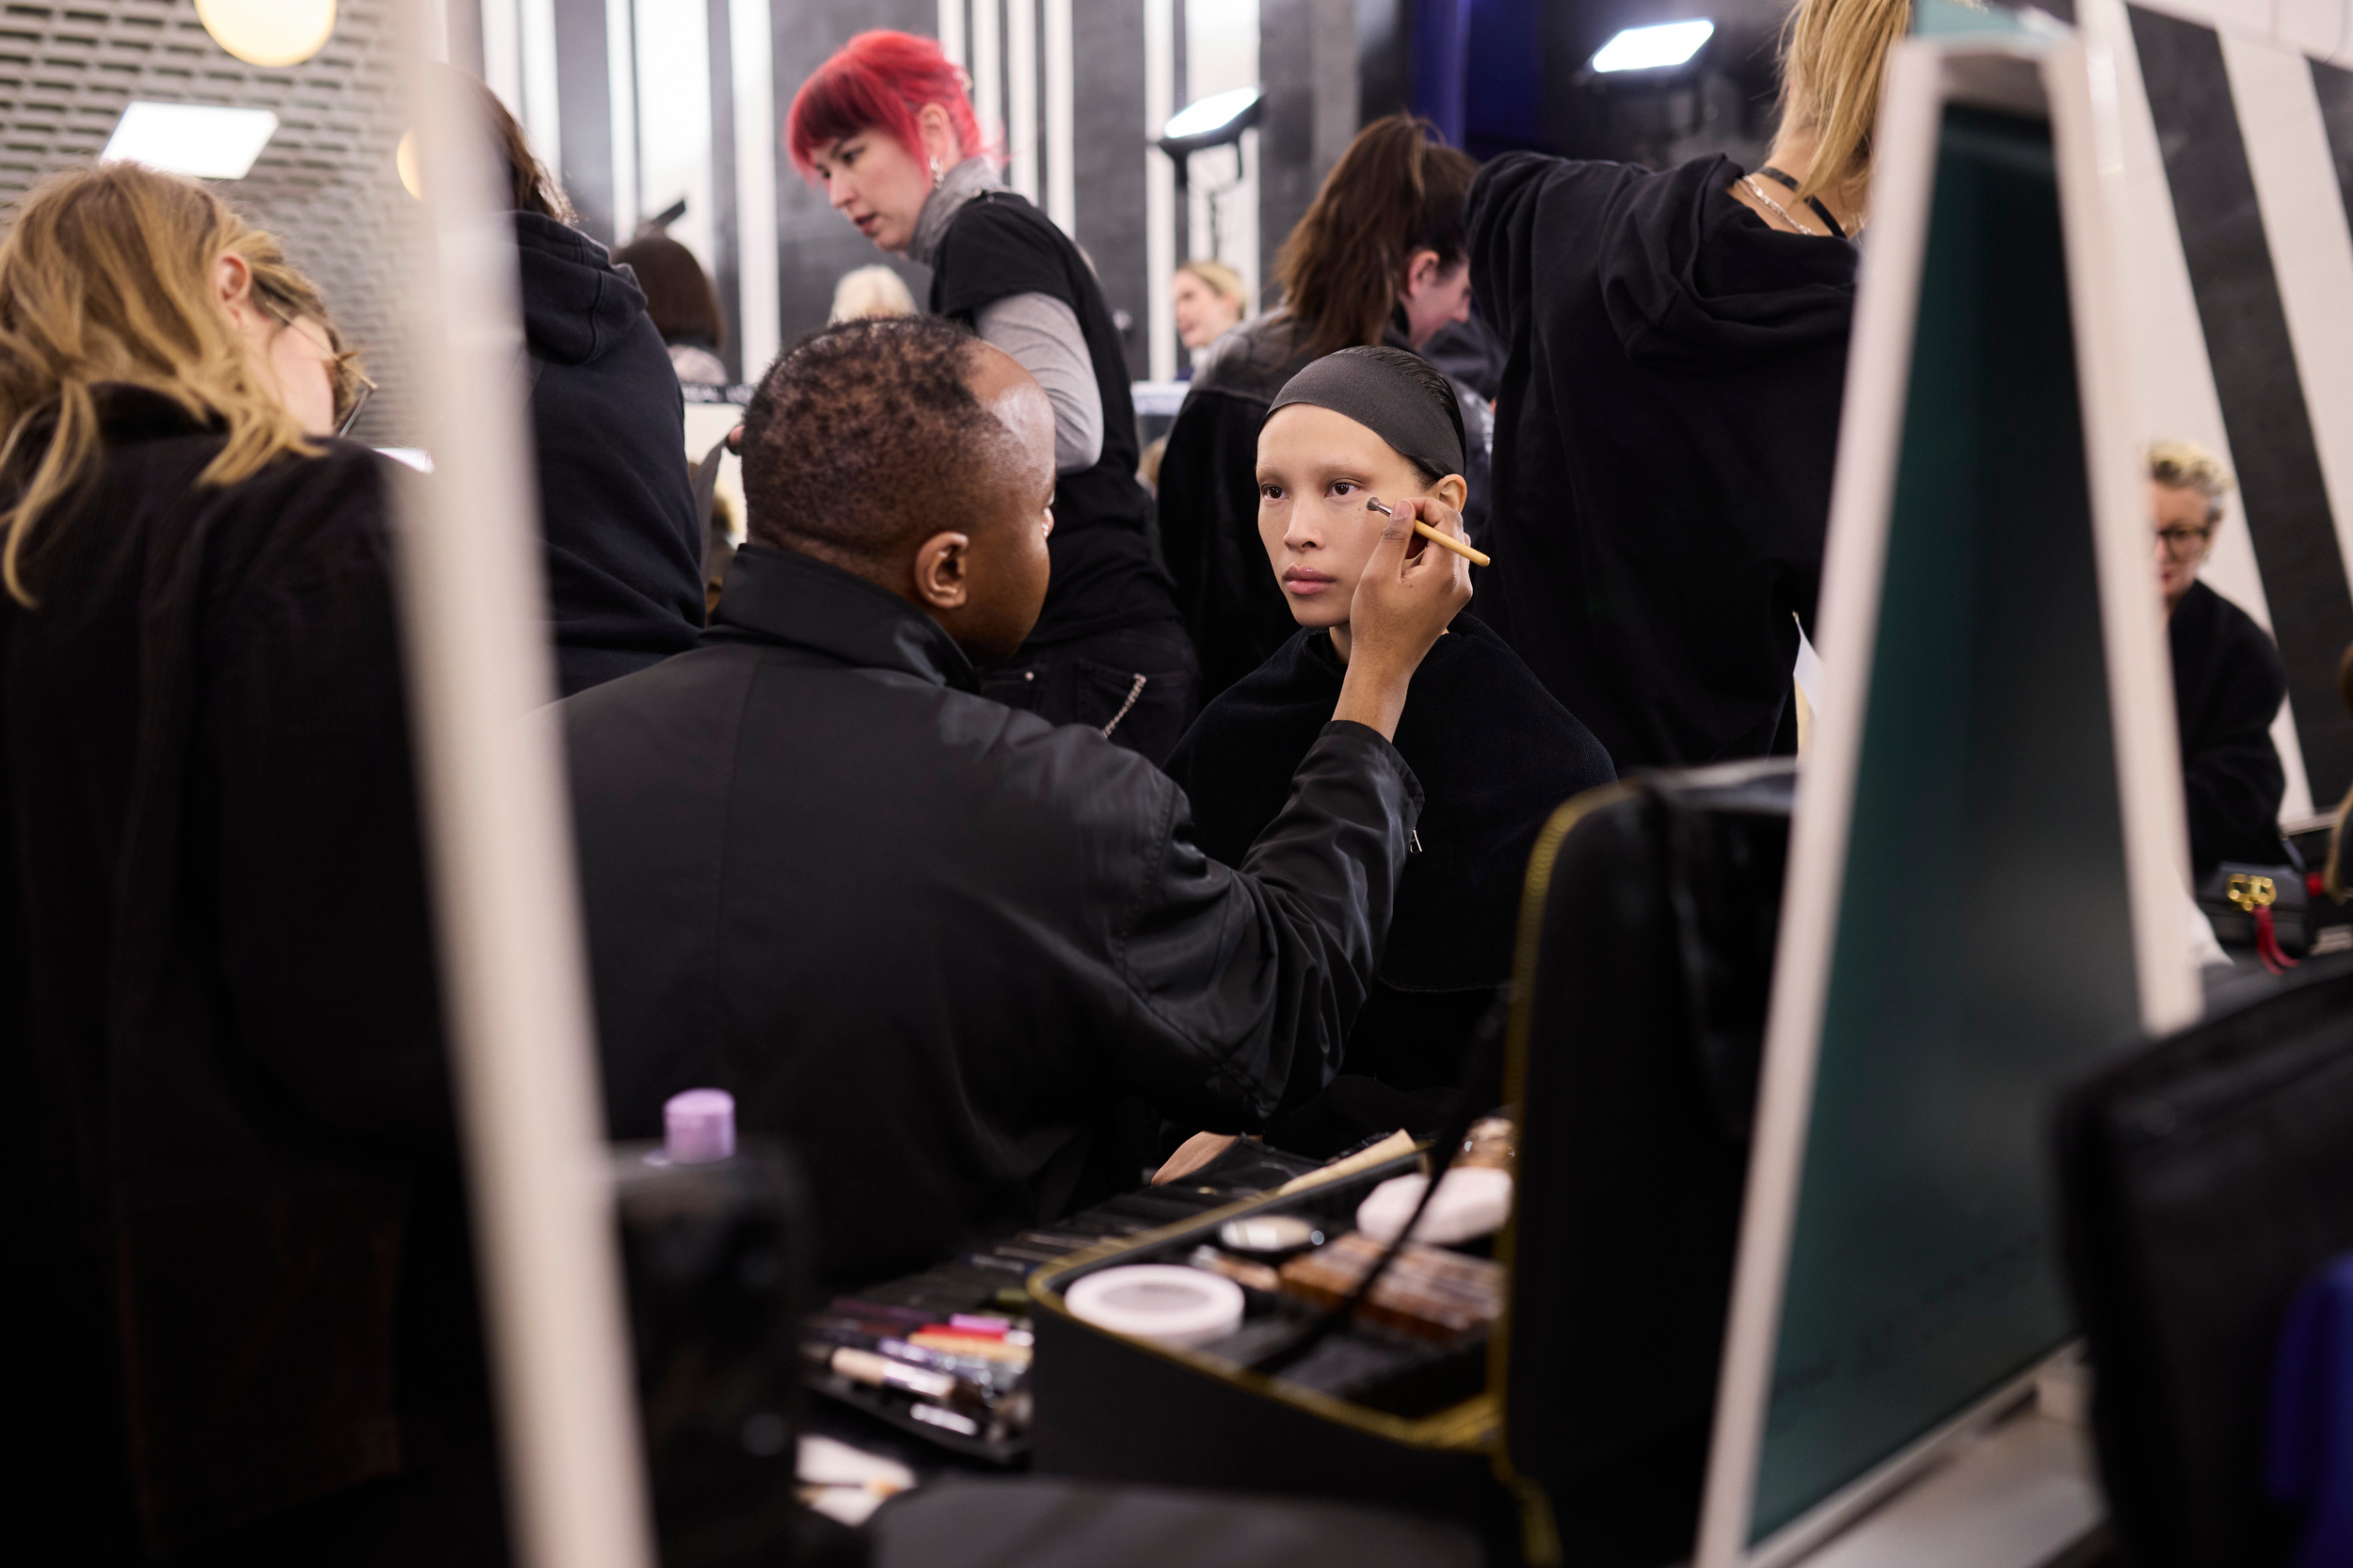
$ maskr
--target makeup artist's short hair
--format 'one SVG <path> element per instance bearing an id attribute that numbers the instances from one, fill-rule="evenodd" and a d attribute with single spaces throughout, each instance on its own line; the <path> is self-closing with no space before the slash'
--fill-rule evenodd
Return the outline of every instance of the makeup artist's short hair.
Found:
<path id="1" fill-rule="evenodd" d="M 809 334 L 771 367 L 747 408 L 742 448 L 747 534 L 753 540 L 810 554 L 873 563 L 888 562 L 949 521 L 976 484 L 985 483 L 999 448 L 1015 438 L 976 398 L 968 383 L 979 340 L 966 329 L 939 317 L 859 318 Z"/>

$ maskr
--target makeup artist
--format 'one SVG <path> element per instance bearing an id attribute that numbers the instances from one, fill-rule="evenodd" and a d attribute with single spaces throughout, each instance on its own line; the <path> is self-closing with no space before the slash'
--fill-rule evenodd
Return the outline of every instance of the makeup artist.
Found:
<path id="1" fill-rule="evenodd" d="M 1471 1034 L 1511 970 L 1522 883 L 1536 833 L 1558 805 L 1615 776 L 1608 753 L 1491 629 L 1465 610 L 1424 659 L 1395 744 L 1423 787 L 1424 804 L 1397 890 L 1389 938 L 1367 1001 L 1348 1035 L 1344 1076 L 1266 1130 L 1270 1144 L 1325 1158 L 1378 1130 L 1433 1131 L 1444 1117 L 1433 1096 L 1456 1087 Z M 1193 803 L 1198 843 L 1212 857 L 1238 860 L 1283 812 L 1296 766 L 1314 745 L 1351 667 L 1353 591 L 1376 549 L 1384 520 L 1366 504 L 1422 497 L 1451 514 L 1465 498 L 1465 439 L 1459 406 L 1447 376 L 1417 356 L 1393 346 L 1350 347 L 1313 362 L 1281 389 L 1258 435 L 1256 469 L 1263 559 L 1300 630 L 1261 666 L 1214 699 L 1177 746 L 1167 770 Z"/>
<path id="2" fill-rule="evenodd" d="M 1184 795 L 1156 766 L 1085 726 L 1055 727 L 982 697 L 976 669 L 1021 646 L 1046 596 L 1056 422 L 1047 392 L 1010 358 L 936 316 L 848 322 L 808 339 L 772 368 L 747 410 L 743 450 L 749 527 L 702 648 L 564 704 L 609 1115 L 615 1136 L 653 1135 L 666 1096 L 699 1083 L 733 1091 L 745 1130 L 790 1137 L 814 1182 L 825 1280 L 862 1283 L 936 1260 L 979 1238 L 1046 1220 L 1136 1182 L 1106 1156 L 1112 1097 L 1138 1095 L 1169 1119 L 1220 1130 L 1254 1129 L 1330 1080 L 1381 951 L 1421 792 L 1391 743 L 1415 668 L 1469 597 L 1460 558 L 1413 538 L 1410 518 L 1442 520 L 1445 508 L 1400 496 L 1353 596 L 1351 659 L 1274 823 L 1234 866 L 1201 852 Z"/>
<path id="3" fill-rule="evenodd" d="M 1051 581 L 1034 630 L 981 673 L 985 695 L 1057 724 L 1084 722 L 1157 762 L 1165 757 L 1197 709 L 1198 667 L 1167 576 L 1153 560 L 1145 531 L 1151 499 L 1138 479 L 1139 445 L 1124 349 L 1098 280 L 1078 246 L 1028 200 L 1001 186 L 968 99 L 965 76 L 932 39 L 874 30 L 855 37 L 803 84 L 791 107 L 785 141 L 803 174 L 824 186 L 829 203 L 883 251 L 905 255 L 932 269 L 928 310 L 964 325 L 1014 358 L 1044 389 L 1055 412 L 1056 529 L 1050 545 Z"/>

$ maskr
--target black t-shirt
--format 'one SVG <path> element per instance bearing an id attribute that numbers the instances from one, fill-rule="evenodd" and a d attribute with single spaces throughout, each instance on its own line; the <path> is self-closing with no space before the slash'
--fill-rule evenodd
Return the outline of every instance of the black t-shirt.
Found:
<path id="1" fill-rule="evenodd" d="M 1151 559 L 1144 528 L 1150 500 L 1136 477 L 1139 445 L 1124 353 L 1098 282 L 1074 242 L 1026 200 L 1011 192 L 992 189 L 969 200 L 952 220 L 939 247 L 930 295 L 930 311 L 972 326 L 979 312 L 1000 300 L 1021 294 L 1042 294 L 1067 304 L 1080 323 L 1101 400 L 1103 440 L 1097 463 L 1085 471 L 1060 475 L 1056 490 L 1051 584 L 1031 645 L 1047 644 L 1176 616 L 1170 582 Z"/>

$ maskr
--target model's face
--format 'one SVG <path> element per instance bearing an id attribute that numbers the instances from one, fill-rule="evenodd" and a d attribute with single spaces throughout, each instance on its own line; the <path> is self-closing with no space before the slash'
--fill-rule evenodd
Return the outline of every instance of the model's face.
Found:
<path id="1" fill-rule="evenodd" d="M 2162 598 L 2169 609 L 2187 592 L 2211 551 L 2215 525 L 2209 520 L 2211 503 L 2195 489 L 2150 482 L 2149 488 L 2154 528 L 2153 548 Z"/>
<path id="2" fill-rule="evenodd" d="M 1294 620 L 1306 628 L 1328 629 L 1346 625 L 1359 579 L 1387 520 L 1365 505 L 1370 498 L 1392 504 L 1407 496 L 1433 493 L 1417 468 L 1367 426 L 1334 410 L 1298 403 L 1280 409 L 1262 427 L 1258 442 L 1259 534 Z"/>
<path id="3" fill-rule="evenodd" d="M 1179 339 L 1188 350 L 1207 346 L 1240 321 L 1240 312 L 1230 300 L 1216 292 L 1192 272 L 1177 272 L 1172 286 L 1173 315 Z"/>
<path id="4" fill-rule="evenodd" d="M 928 165 L 882 130 L 870 129 L 836 140 L 814 159 L 814 173 L 826 191 L 829 203 L 884 252 L 903 253 L 911 243 L 920 213 L 933 186 Z"/>
<path id="5" fill-rule="evenodd" d="M 1408 344 L 1417 351 L 1447 326 L 1468 321 L 1471 300 L 1471 280 L 1466 255 L 1449 267 L 1440 266 L 1436 251 L 1423 250 L 1410 257 L 1405 283 L 1398 296 L 1406 316 Z"/>

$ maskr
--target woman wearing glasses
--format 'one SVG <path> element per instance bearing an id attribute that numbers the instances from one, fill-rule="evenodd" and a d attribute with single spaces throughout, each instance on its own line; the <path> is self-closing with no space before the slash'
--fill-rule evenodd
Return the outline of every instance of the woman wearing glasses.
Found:
<path id="1" fill-rule="evenodd" d="M 2271 639 L 2246 612 L 2198 580 L 2198 572 L 2209 556 L 2233 479 L 2217 457 L 2190 442 L 2166 440 L 2151 447 L 2147 459 L 2159 584 L 2168 621 L 2193 870 L 2201 882 L 2221 860 L 2276 866 L 2288 860 L 2277 828 L 2285 774 L 2268 730 L 2285 696 L 2284 666 Z"/>
<path id="2" fill-rule="evenodd" d="M 389 461 L 335 437 L 365 388 L 314 286 L 203 185 L 122 162 L 60 173 L 20 202 L 0 252 L 0 1070 L 20 1113 L 6 1150 L 8 1295 L 27 1323 L 17 1403 L 41 1426 L 14 1478 L 106 1561 L 217 1548 L 226 1561 L 354 1561 L 358 1541 L 406 1542 L 404 1560 L 479 1560 L 500 1542 L 409 754 L 390 558 Z"/>

